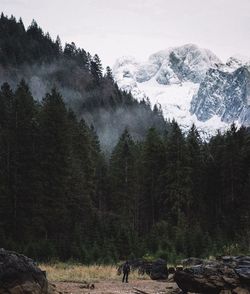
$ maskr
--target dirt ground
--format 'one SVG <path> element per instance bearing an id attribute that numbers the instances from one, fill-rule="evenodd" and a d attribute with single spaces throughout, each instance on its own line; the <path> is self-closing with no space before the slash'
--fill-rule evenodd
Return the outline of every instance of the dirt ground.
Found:
<path id="1" fill-rule="evenodd" d="M 116 280 L 112 281 L 100 281 L 94 283 L 95 289 L 84 289 L 84 284 L 76 283 L 62 282 L 58 282 L 54 283 L 56 286 L 57 290 L 64 294 L 81 294 L 85 293 L 96 294 L 114 294 L 118 293 L 131 294 L 135 294 L 136 292 L 135 288 L 139 290 L 145 291 L 146 293 L 153 294 L 159 294 L 168 293 L 168 290 L 173 289 L 177 286 L 173 283 L 168 283 L 163 281 L 141 280 L 132 280 L 128 283 L 124 283 Z"/>

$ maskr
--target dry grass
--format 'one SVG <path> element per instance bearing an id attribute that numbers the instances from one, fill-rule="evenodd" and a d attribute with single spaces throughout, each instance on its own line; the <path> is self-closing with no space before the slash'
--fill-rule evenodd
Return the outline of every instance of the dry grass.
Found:
<path id="1" fill-rule="evenodd" d="M 40 264 L 39 266 L 41 269 L 46 271 L 49 280 L 55 282 L 65 281 L 66 282 L 94 282 L 106 280 L 121 280 L 122 277 L 117 275 L 117 269 L 115 266 L 101 265 L 92 265 L 88 266 L 84 265 L 75 265 L 64 263 L 58 263 L 54 264 Z M 147 275 L 141 276 L 136 272 L 131 272 L 130 278 L 135 280 L 138 279 L 148 279 Z"/>

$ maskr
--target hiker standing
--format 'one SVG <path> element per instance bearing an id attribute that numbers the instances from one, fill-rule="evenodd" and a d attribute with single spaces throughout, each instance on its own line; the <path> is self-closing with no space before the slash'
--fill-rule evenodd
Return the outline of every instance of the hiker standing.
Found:
<path id="1" fill-rule="evenodd" d="M 123 277 L 122 282 L 124 282 L 128 283 L 128 276 L 130 272 L 130 267 L 128 262 L 127 260 L 123 266 Z"/>

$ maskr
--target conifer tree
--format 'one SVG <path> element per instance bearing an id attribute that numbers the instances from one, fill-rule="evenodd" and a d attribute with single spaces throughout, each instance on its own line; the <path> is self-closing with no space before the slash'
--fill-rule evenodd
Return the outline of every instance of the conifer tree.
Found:
<path id="1" fill-rule="evenodd" d="M 202 216 L 204 212 L 202 205 L 203 201 L 202 197 L 203 193 L 202 183 L 203 175 L 202 173 L 204 169 L 203 164 L 203 156 L 201 147 L 202 143 L 198 132 L 195 126 L 193 124 L 190 129 L 186 139 L 187 159 L 187 167 L 186 172 L 187 184 L 189 187 L 189 194 L 187 203 L 187 216 L 189 223 L 199 221 Z M 193 214 L 195 210 L 197 213 Z"/>
<path id="2" fill-rule="evenodd" d="M 69 240 L 65 239 L 69 231 L 69 213 L 68 209 L 70 201 L 69 188 L 70 164 L 70 152 L 71 148 L 70 141 L 70 136 L 67 110 L 60 94 L 56 89 L 52 89 L 51 93 L 47 94 L 46 95 L 42 102 L 42 107 L 40 115 L 40 166 L 42 185 L 42 192 L 43 196 L 41 206 L 44 207 L 42 218 L 45 221 L 44 234 L 45 239 L 55 240 L 58 247 L 58 250 L 62 252 L 63 248 Z"/>
<path id="3" fill-rule="evenodd" d="M 93 217 L 93 207 L 91 198 L 94 191 L 94 165 L 91 153 L 91 138 L 89 129 L 82 119 L 79 123 L 71 110 L 68 114 L 69 124 L 69 136 L 71 143 L 70 149 L 69 178 L 67 183 L 68 187 L 68 191 L 70 198 L 69 216 L 71 229 L 69 233 L 70 238 L 77 241 L 77 245 L 80 246 L 86 239 L 90 238 L 90 230 L 92 229 Z"/>
<path id="4" fill-rule="evenodd" d="M 112 82 L 114 82 L 114 80 L 111 68 L 108 66 L 107 65 L 106 70 L 105 77 L 111 81 Z"/>
<path id="5" fill-rule="evenodd" d="M 101 81 L 102 77 L 102 66 L 101 61 L 98 55 L 96 53 L 92 59 L 90 69 L 92 75 L 94 80 L 95 85 L 99 85 Z"/>
<path id="6" fill-rule="evenodd" d="M 166 168 L 164 173 L 165 181 L 164 193 L 165 214 L 171 223 L 175 225 L 182 221 L 183 216 L 186 216 L 187 210 L 187 204 L 189 192 L 189 187 L 186 182 L 187 167 L 186 162 L 186 155 L 185 140 L 183 135 L 177 123 L 173 120 L 172 126 L 167 136 L 166 141 Z"/>
<path id="7" fill-rule="evenodd" d="M 11 184 L 13 191 L 12 198 L 14 230 L 16 240 L 23 240 L 25 235 L 27 239 L 28 227 L 32 221 L 34 206 L 36 202 L 36 181 L 35 177 L 36 173 L 36 156 L 37 148 L 36 125 L 36 112 L 35 103 L 28 86 L 23 79 L 18 86 L 14 96 L 14 138 L 13 143 L 14 147 L 13 154 L 12 184 Z"/>
<path id="8" fill-rule="evenodd" d="M 58 54 L 61 54 L 63 52 L 61 40 L 59 36 L 57 34 L 56 42 L 55 42 L 58 52 Z"/>
<path id="9" fill-rule="evenodd" d="M 161 211 L 161 183 L 160 181 L 163 170 L 165 158 L 165 149 L 162 140 L 157 132 L 154 128 L 150 128 L 148 132 L 143 146 L 142 155 L 142 162 L 143 180 L 142 184 L 143 188 L 143 192 L 141 196 L 140 203 L 141 211 L 140 222 L 144 232 L 148 233 L 150 229 L 159 219 Z"/>
<path id="10" fill-rule="evenodd" d="M 73 57 L 75 56 L 77 51 L 76 46 L 74 42 L 70 43 L 71 44 L 67 43 L 65 45 L 64 51 L 64 55 L 67 57 Z"/>
<path id="11" fill-rule="evenodd" d="M 135 144 L 127 129 L 125 129 L 116 146 L 111 156 L 110 163 L 110 182 L 112 183 L 111 192 L 111 196 L 112 210 L 116 211 L 117 215 L 121 215 L 121 222 L 125 223 L 129 228 L 134 228 L 136 221 L 136 214 L 135 216 L 137 201 L 136 181 L 135 160 Z"/>
<path id="12" fill-rule="evenodd" d="M 3 239 L 1 241 L 4 245 L 4 237 L 7 238 L 12 236 L 12 210 L 13 208 L 11 200 L 14 191 L 12 186 L 13 180 L 13 159 L 14 137 L 14 95 L 8 83 L 4 83 L 1 88 L 0 95 L 0 155 L 0 205 L 0 230 L 2 234 Z"/>

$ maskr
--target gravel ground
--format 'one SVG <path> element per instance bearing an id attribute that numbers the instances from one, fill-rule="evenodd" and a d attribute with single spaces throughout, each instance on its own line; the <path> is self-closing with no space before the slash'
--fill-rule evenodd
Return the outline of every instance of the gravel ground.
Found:
<path id="1" fill-rule="evenodd" d="M 81 283 L 58 282 L 54 283 L 56 286 L 57 290 L 65 294 L 79 294 L 83 293 L 102 294 L 115 294 L 119 293 L 130 294 L 134 294 L 136 288 L 150 294 L 159 294 L 168 293 L 172 289 L 176 288 L 176 285 L 173 283 L 162 282 L 158 281 L 146 280 L 132 280 L 128 283 L 123 283 L 119 281 L 115 280 L 114 281 L 99 281 L 94 284 L 95 288 L 93 289 L 84 289 L 85 285 Z"/>

